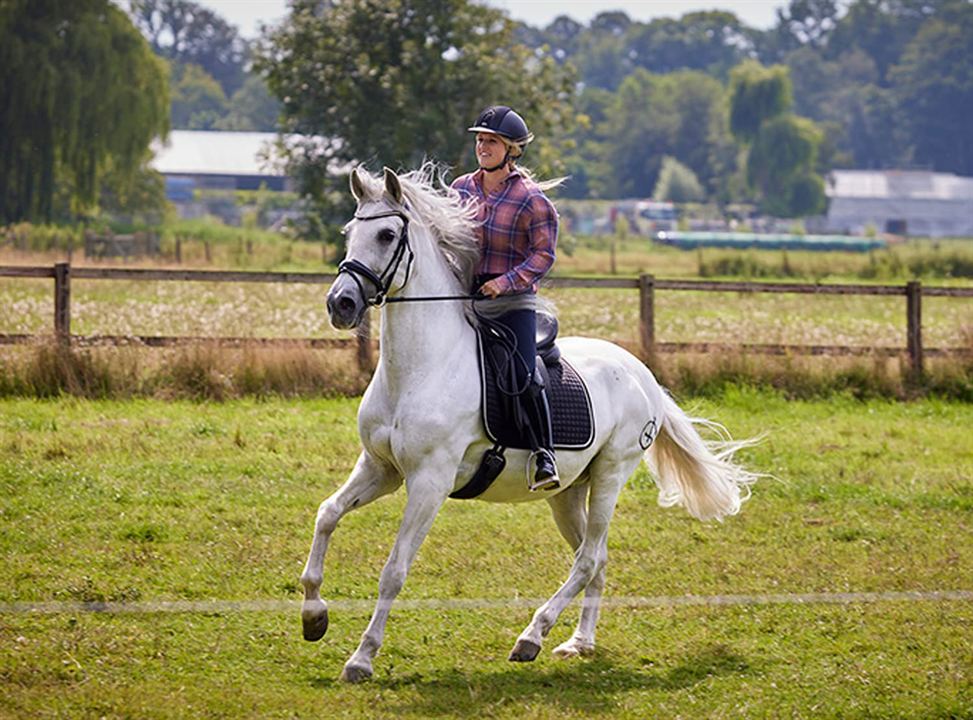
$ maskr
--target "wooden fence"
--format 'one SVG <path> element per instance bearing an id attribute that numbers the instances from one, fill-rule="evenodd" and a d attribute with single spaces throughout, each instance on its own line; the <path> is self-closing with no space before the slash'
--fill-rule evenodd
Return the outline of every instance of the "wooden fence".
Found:
<path id="1" fill-rule="evenodd" d="M 922 375 L 925 356 L 970 355 L 970 348 L 924 348 L 922 337 L 922 297 L 973 297 L 973 287 L 924 287 L 919 280 L 901 285 L 820 284 L 731 282 L 692 280 L 666 280 L 643 274 L 636 278 L 596 278 L 557 277 L 546 280 L 544 285 L 555 288 L 608 288 L 637 290 L 639 294 L 641 347 L 645 356 L 669 352 L 739 352 L 770 355 L 842 355 L 907 356 L 911 372 Z M 900 296 L 905 297 L 905 348 L 860 346 L 657 342 L 655 336 L 655 294 L 659 291 L 705 291 L 714 292 Z M 235 346 L 250 344 L 298 344 L 311 347 L 356 347 L 359 365 L 365 370 L 373 368 L 373 349 L 368 326 L 368 314 L 355 340 L 161 336 L 73 336 L 70 329 L 71 279 L 98 280 L 211 282 L 299 283 L 329 285 L 335 278 L 334 273 L 302 273 L 71 267 L 70 263 L 62 262 L 50 267 L 0 266 L 0 277 L 54 278 L 54 334 L 61 343 L 112 344 L 137 342 L 149 346 L 164 346 L 206 342 Z M 0 334 L 0 344 L 31 342 L 32 335 Z"/>

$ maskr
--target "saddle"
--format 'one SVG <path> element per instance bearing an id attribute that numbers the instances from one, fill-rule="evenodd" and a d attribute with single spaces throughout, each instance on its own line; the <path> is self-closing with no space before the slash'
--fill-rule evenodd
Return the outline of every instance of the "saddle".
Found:
<path id="1" fill-rule="evenodd" d="M 537 313 L 537 360 L 536 369 L 545 388 L 551 416 L 554 449 L 579 450 L 589 447 L 594 439 L 594 419 L 590 397 L 583 379 L 562 355 L 556 343 L 558 325 L 555 317 L 544 313 Z M 491 355 L 502 351 L 488 331 L 478 327 L 478 357 L 481 391 L 481 414 L 487 436 L 495 446 L 486 452 L 479 468 L 469 483 L 449 496 L 464 499 L 476 497 L 486 490 L 503 469 L 505 462 L 503 455 L 506 448 L 531 449 L 528 440 L 520 431 L 515 419 L 517 398 L 504 394 L 498 383 L 498 361 Z"/>

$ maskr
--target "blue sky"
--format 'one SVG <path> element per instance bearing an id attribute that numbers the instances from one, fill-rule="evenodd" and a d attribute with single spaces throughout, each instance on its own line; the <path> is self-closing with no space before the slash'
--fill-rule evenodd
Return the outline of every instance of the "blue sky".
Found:
<path id="1" fill-rule="evenodd" d="M 512 17 L 535 26 L 544 27 L 559 15 L 565 14 L 586 25 L 598 13 L 608 10 L 622 10 L 635 20 L 647 21 L 659 16 L 675 18 L 692 11 L 718 9 L 733 11 L 744 23 L 763 30 L 775 23 L 775 8 L 786 6 L 786 0 L 711 0 L 707 2 L 686 2 L 631 0 L 486 0 L 487 4 L 503 9 Z M 236 25 L 245 37 L 256 36 L 260 22 L 273 23 L 287 14 L 287 0 L 195 0 L 201 4 L 218 12 L 232 24 Z"/>

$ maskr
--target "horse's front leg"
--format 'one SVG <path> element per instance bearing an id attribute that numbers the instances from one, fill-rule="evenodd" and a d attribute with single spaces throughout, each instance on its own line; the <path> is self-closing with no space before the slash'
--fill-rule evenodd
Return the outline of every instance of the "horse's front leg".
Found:
<path id="1" fill-rule="evenodd" d="M 326 632 L 328 624 L 327 604 L 320 598 L 320 590 L 323 580 L 323 564 L 329 541 L 340 519 L 351 510 L 361 507 L 380 497 L 393 491 L 401 484 L 401 479 L 393 469 L 364 452 L 360 456 L 349 478 L 342 487 L 321 503 L 317 514 L 313 541 L 301 579 L 305 595 L 302 607 L 302 622 L 304 639 L 311 641 L 319 640 Z"/>
<path id="2" fill-rule="evenodd" d="M 359 646 L 344 666 L 341 679 L 350 682 L 359 682 L 372 676 L 372 662 L 382 643 L 386 625 L 392 603 L 404 585 L 408 571 L 437 514 L 452 488 L 452 478 L 441 472 L 419 472 L 406 479 L 408 500 L 394 546 L 380 576 L 378 600 L 370 622 L 361 639 Z M 439 468 L 451 466 L 436 464 Z"/>

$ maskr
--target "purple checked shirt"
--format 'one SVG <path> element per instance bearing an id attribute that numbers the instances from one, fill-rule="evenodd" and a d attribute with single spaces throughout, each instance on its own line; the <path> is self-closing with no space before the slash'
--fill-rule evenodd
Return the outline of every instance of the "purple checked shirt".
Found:
<path id="1" fill-rule="evenodd" d="M 464 200 L 475 200 L 478 206 L 479 234 L 482 255 L 476 274 L 497 275 L 496 281 L 501 285 L 503 293 L 536 292 L 538 282 L 550 269 L 554 263 L 558 228 L 558 215 L 553 205 L 536 183 L 514 170 L 490 196 L 485 196 L 482 187 L 482 169 L 455 179 L 451 186 L 458 191 Z"/>

